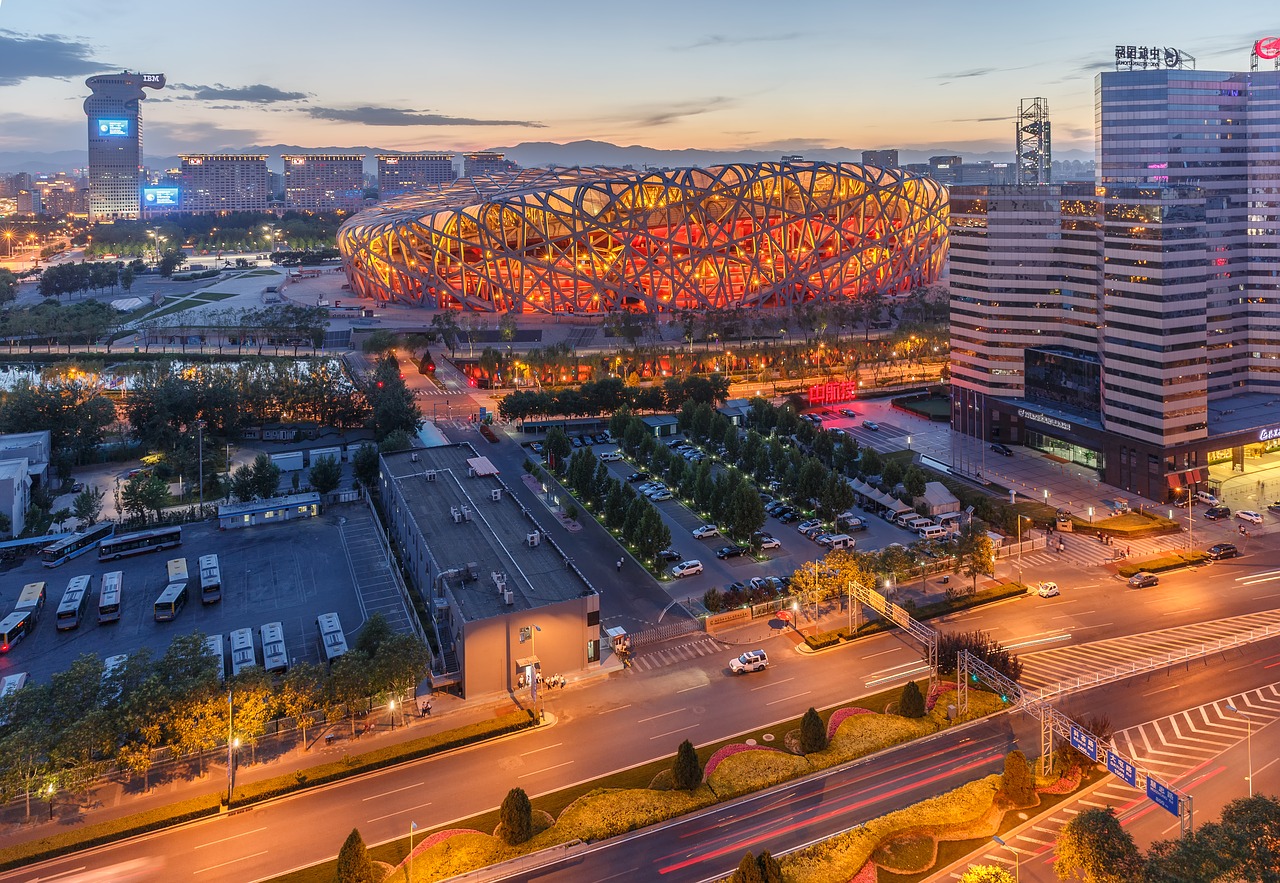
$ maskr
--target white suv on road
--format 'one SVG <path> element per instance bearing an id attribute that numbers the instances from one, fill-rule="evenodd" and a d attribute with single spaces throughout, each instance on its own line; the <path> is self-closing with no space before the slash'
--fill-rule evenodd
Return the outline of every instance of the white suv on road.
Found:
<path id="1" fill-rule="evenodd" d="M 704 569 L 703 565 L 698 559 L 692 559 L 678 563 L 670 569 L 672 574 L 676 578 L 682 578 L 702 573 Z"/>
<path id="2" fill-rule="evenodd" d="M 768 665 L 768 658 L 764 649 L 758 649 L 745 652 L 741 655 L 731 660 L 729 666 L 732 673 L 741 673 L 759 671 L 765 669 Z"/>

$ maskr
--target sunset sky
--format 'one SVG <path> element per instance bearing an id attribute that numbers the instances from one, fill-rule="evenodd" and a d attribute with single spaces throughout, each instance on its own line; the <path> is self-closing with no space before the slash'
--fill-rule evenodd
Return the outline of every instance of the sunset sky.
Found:
<path id="1" fill-rule="evenodd" d="M 463 150 L 533 141 L 601 140 L 658 147 L 794 149 L 900 147 L 1012 151 L 1012 115 L 1023 97 L 1044 96 L 1050 101 L 1056 150 L 1092 149 L 1093 74 L 1112 67 L 1116 43 L 1176 46 L 1196 56 L 1199 68 L 1247 70 L 1253 40 L 1280 30 L 1280 18 L 1267 3 L 1233 5 L 1229 19 L 1212 13 L 1215 5 L 1189 0 L 1130 2 L 1091 0 L 1056 5 L 986 0 L 971 3 L 925 2 L 694 0 L 439 3 L 432 0 L 255 2 L 228 0 L 168 4 L 118 0 L 0 0 L 0 151 L 84 149 L 86 76 L 126 69 L 167 74 L 169 88 L 149 95 L 143 110 L 148 155 L 277 144 Z"/>

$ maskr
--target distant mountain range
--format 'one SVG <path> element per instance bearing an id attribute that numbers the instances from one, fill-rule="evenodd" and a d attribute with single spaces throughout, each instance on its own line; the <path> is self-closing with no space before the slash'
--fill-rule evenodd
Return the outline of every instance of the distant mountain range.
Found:
<path id="1" fill-rule="evenodd" d="M 685 167 L 737 162 L 752 163 L 779 159 L 783 155 L 802 155 L 805 159 L 838 162 L 859 162 L 862 149 L 840 147 L 818 149 L 801 145 L 789 150 L 784 144 L 775 150 L 713 150 L 693 148 L 678 150 L 665 150 L 637 145 L 621 146 L 606 142 L 584 140 L 562 144 L 551 142 L 524 142 L 512 146 L 489 148 L 525 167 L 558 166 L 578 166 Z M 53 152 L 23 151 L 0 152 L 0 172 L 10 174 L 21 171 L 39 174 L 82 168 L 88 163 L 86 151 L 66 150 Z M 376 173 L 376 154 L 406 152 L 373 147 L 304 147 L 277 144 L 236 147 L 228 146 L 204 147 L 203 152 L 263 153 L 269 156 L 268 164 L 275 171 L 283 171 L 282 153 L 359 153 L 365 155 L 365 172 Z M 968 151 L 962 145 L 899 149 L 899 159 L 905 164 L 926 162 L 931 155 L 960 155 L 968 162 L 1013 160 L 1012 151 Z M 1089 150 L 1056 150 L 1054 158 L 1060 161 L 1092 161 L 1093 155 Z M 179 164 L 178 155 L 168 156 L 147 156 L 145 161 L 151 169 L 173 168 Z"/>

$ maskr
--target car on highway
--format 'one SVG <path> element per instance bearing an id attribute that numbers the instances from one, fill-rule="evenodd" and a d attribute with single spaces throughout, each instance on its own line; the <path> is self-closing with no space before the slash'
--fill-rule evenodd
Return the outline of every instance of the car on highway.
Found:
<path id="1" fill-rule="evenodd" d="M 858 416 L 856 412 L 851 409 L 843 408 L 839 412 L 842 416 L 850 418 L 855 418 Z"/>
<path id="2" fill-rule="evenodd" d="M 1149 572 L 1141 571 L 1132 576 L 1128 581 L 1128 587 L 1138 589 L 1156 586 L 1159 582 L 1158 577 L 1154 574 Z"/>
<path id="3" fill-rule="evenodd" d="M 989 449 L 1006 457 L 1012 457 L 1014 454 L 1013 450 L 1006 445 L 998 442 L 992 444 Z"/>
<path id="4" fill-rule="evenodd" d="M 697 539 L 711 538 L 719 536 L 719 529 L 714 525 L 709 524 L 700 526 L 692 530 L 692 536 Z"/>
<path id="5" fill-rule="evenodd" d="M 1249 510 L 1237 510 L 1235 517 L 1238 519 L 1253 524 L 1263 524 L 1263 518 L 1261 514 L 1255 511 Z"/>
<path id="6" fill-rule="evenodd" d="M 777 538 L 770 536 L 764 536 L 759 539 L 759 548 L 762 550 L 777 549 L 781 547 L 781 543 Z"/>
<path id="7" fill-rule="evenodd" d="M 663 560 L 669 562 L 679 562 L 682 558 L 682 554 L 672 548 L 667 548 L 662 550 L 658 553 L 658 557 Z"/>
<path id="8" fill-rule="evenodd" d="M 1040 598 L 1048 598 L 1060 595 L 1060 591 L 1056 583 L 1052 581 L 1043 581 L 1039 583 L 1036 593 Z"/>
<path id="9" fill-rule="evenodd" d="M 743 556 L 748 551 L 745 547 L 737 545 L 725 545 L 716 550 L 716 556 L 720 559 L 725 559 Z"/>
<path id="10" fill-rule="evenodd" d="M 768 665 L 767 653 L 762 649 L 747 651 L 731 660 L 729 665 L 731 673 L 744 673 L 764 670 Z"/>
<path id="11" fill-rule="evenodd" d="M 870 431 L 877 431 L 881 428 L 877 422 L 869 420 L 864 420 L 862 425 L 866 429 Z"/>
<path id="12" fill-rule="evenodd" d="M 1238 557 L 1239 551 L 1236 545 L 1232 543 L 1219 543 L 1207 548 L 1208 557 L 1213 560 L 1218 560 Z"/>
<path id="13" fill-rule="evenodd" d="M 1213 506 L 1205 511 L 1203 515 L 1205 519 L 1213 521 L 1225 519 L 1231 517 L 1231 511 L 1228 507 L 1222 506 Z"/>
<path id="14" fill-rule="evenodd" d="M 705 570 L 703 565 L 698 559 L 689 559 L 691 560 L 681 562 L 673 566 L 670 570 L 674 578 L 682 578 L 702 573 Z"/>

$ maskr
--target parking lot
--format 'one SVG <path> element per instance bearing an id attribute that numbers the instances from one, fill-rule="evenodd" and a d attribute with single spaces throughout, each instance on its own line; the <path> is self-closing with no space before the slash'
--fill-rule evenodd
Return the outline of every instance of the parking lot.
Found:
<path id="1" fill-rule="evenodd" d="M 281 621 L 291 662 L 318 661 L 315 616 L 337 611 L 349 641 L 364 618 L 338 517 L 321 517 L 220 532 L 214 523 L 184 525 L 182 546 L 101 563 L 93 549 L 55 568 L 45 568 L 34 554 L 0 578 L 0 611 L 11 611 L 24 583 L 46 581 L 47 600 L 34 630 L 0 658 L 0 676 L 26 671 L 34 680 L 47 682 L 55 671 L 65 670 L 80 654 L 95 653 L 103 658 L 147 648 L 156 656 L 162 655 L 175 636 L 195 632 L 228 635 L 231 630 Z M 152 605 L 167 583 L 166 561 L 185 556 L 193 580 L 187 605 L 173 622 L 154 622 Z M 89 603 L 78 629 L 58 632 L 55 625 L 58 604 L 70 578 L 86 573 L 93 577 Z M 98 625 L 96 611 L 101 575 L 118 569 L 125 574 L 121 621 Z M 203 606 L 199 599 L 198 557 L 208 554 L 218 554 L 224 592 L 220 603 Z"/>

